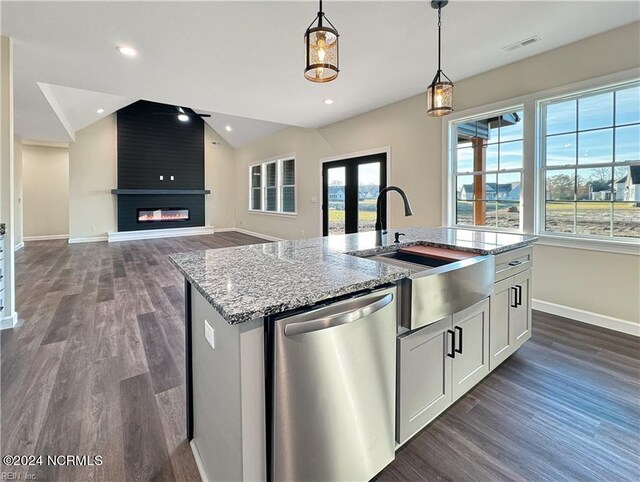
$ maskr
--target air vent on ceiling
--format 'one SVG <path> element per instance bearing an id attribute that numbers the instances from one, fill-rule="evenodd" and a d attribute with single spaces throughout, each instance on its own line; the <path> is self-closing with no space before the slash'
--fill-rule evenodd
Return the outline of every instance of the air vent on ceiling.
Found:
<path id="1" fill-rule="evenodd" d="M 517 49 L 540 41 L 541 39 L 537 36 L 533 36 L 515 43 L 511 44 L 507 46 L 503 47 L 503 50 L 508 51 L 512 51 Z"/>

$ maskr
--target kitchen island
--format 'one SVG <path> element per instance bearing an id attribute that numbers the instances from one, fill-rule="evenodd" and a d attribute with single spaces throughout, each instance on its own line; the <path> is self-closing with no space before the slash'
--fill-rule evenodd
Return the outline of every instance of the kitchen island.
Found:
<path id="1" fill-rule="evenodd" d="M 405 228 L 400 243 L 395 242 L 394 230 L 269 243 L 172 255 L 171 259 L 186 278 L 186 345 L 188 413 L 187 428 L 199 466 L 209 480 L 276 480 L 314 475 L 325 479 L 333 473 L 354 478 L 370 478 L 392 460 L 394 448 L 420 429 L 490 371 L 492 362 L 500 363 L 530 336 L 529 276 L 532 263 L 530 246 L 536 237 L 446 228 Z M 382 254 L 423 246 L 469 253 L 491 263 L 491 291 L 483 303 L 414 330 L 399 323 L 405 298 L 396 290 L 415 273 L 409 266 L 379 261 Z M 451 373 L 463 373 L 457 387 L 434 397 L 428 385 L 418 394 L 411 392 L 395 402 L 402 394 L 401 380 L 416 371 L 395 375 L 402 361 L 400 346 L 414 343 L 417 335 L 423 339 L 420 344 L 432 348 L 428 352 L 410 351 L 430 363 L 437 359 L 441 366 L 437 376 L 451 377 Z M 503 325 L 495 341 L 489 341 L 489 297 L 495 298 L 496 323 Z M 309 336 L 326 336 L 322 330 L 311 326 L 320 319 L 332 323 L 333 334 L 316 346 Z M 314 437 L 309 419 L 317 416 L 323 424 L 318 437 Z M 448 353 L 449 333 L 459 333 L 457 345 Z M 424 403 L 417 416 L 399 413 L 402 405 L 414 410 Z M 327 405 L 348 406 L 343 414 L 334 409 L 328 422 Z M 368 377 L 379 377 L 380 383 L 363 383 L 359 393 L 353 388 Z M 339 332 L 354 331 L 348 343 L 333 335 Z M 511 319 L 525 326 L 515 339 Z M 376 333 L 356 328 L 358 318 L 363 327 L 381 326 Z M 334 384 L 332 371 L 343 370 L 341 382 Z M 523 316 L 509 314 L 524 302 Z M 305 333 L 298 331 L 296 344 L 291 341 L 299 326 L 307 326 Z M 317 367 L 317 373 L 301 373 L 302 367 Z M 340 460 L 340 452 L 361 463 Z M 515 276 L 527 275 L 526 284 L 519 280 L 516 288 Z M 337 448 L 328 461 L 320 455 Z M 479 338 L 480 350 L 473 350 L 473 339 Z M 355 456 L 348 455 L 353 446 L 361 447 Z M 326 313 L 312 320 L 309 313 Z M 463 327 L 467 334 L 462 352 Z M 296 328 L 286 320 L 297 320 Z M 412 379 L 411 386 L 421 387 Z"/>

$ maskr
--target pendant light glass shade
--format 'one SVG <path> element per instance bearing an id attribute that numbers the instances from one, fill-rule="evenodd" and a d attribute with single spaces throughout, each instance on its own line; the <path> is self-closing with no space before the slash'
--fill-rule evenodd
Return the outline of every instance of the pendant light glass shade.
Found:
<path id="1" fill-rule="evenodd" d="M 304 74 L 307 79 L 314 82 L 328 82 L 335 79 L 338 75 L 339 71 L 338 64 L 338 41 L 339 35 L 337 31 L 325 16 L 322 10 L 322 1 L 320 0 L 320 9 L 316 17 L 305 33 L 305 69 Z M 331 26 L 324 26 L 325 21 Z"/>
<path id="2" fill-rule="evenodd" d="M 438 10 L 438 69 L 431 84 L 427 87 L 427 115 L 436 117 L 445 116 L 453 111 L 453 83 L 444 73 L 441 68 L 441 9 L 448 4 L 448 0 L 432 0 L 431 7 Z"/>
<path id="3" fill-rule="evenodd" d="M 445 116 L 453 111 L 453 84 L 449 81 L 442 81 L 440 80 L 433 83 L 427 88 L 427 114 L 431 116 Z"/>

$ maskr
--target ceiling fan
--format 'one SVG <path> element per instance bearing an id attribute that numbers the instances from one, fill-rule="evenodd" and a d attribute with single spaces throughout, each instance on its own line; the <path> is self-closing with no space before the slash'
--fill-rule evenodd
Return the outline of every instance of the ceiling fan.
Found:
<path id="1" fill-rule="evenodd" d="M 192 117 L 207 118 L 212 116 L 209 114 L 201 114 L 197 113 L 191 109 L 189 109 L 190 112 L 185 111 L 183 107 L 179 106 L 175 106 L 177 113 L 177 116 L 180 121 L 185 122 L 189 121 L 191 116 Z M 157 112 L 154 114 L 161 115 L 176 115 L 176 114 L 168 112 Z"/>

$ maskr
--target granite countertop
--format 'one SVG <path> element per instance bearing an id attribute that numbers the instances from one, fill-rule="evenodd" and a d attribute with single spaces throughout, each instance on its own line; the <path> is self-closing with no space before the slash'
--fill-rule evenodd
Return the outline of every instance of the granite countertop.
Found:
<path id="1" fill-rule="evenodd" d="M 409 270 L 359 257 L 416 245 L 426 245 L 477 253 L 481 255 L 496 254 L 529 245 L 537 239 L 533 236 L 446 228 L 405 228 L 390 230 L 376 239 L 377 232 L 372 232 L 266 243 L 239 247 L 198 251 L 171 255 L 170 259 L 191 283 L 231 325 L 309 305 L 351 293 L 379 286 L 408 277 Z M 393 243 L 395 230 L 405 233 L 400 243 Z"/>

